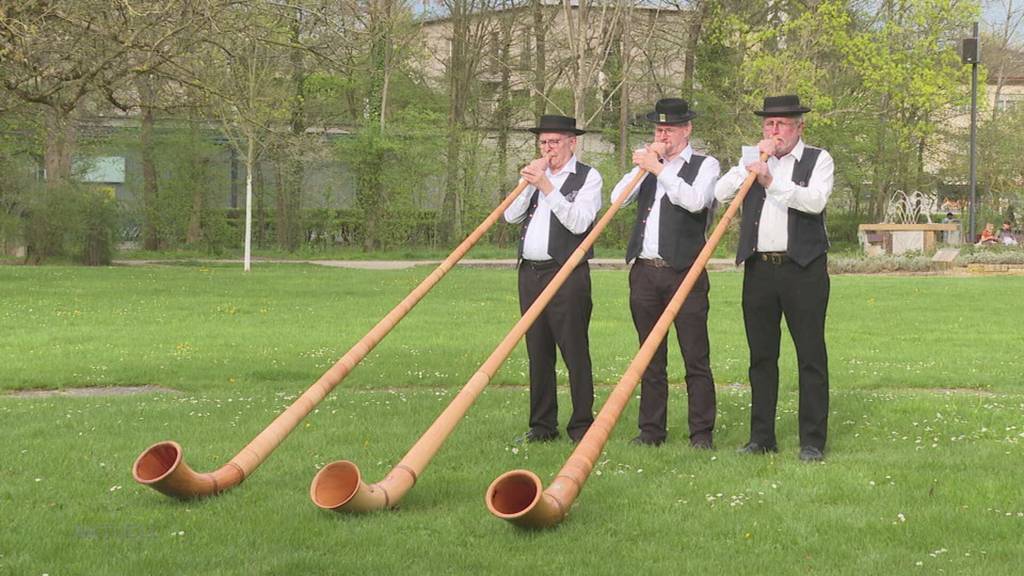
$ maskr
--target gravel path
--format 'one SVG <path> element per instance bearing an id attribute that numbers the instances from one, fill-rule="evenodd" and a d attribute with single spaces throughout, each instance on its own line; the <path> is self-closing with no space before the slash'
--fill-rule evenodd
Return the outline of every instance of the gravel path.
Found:
<path id="1" fill-rule="evenodd" d="M 308 264 L 342 268 L 376 270 L 398 270 L 421 266 L 436 266 L 442 261 L 438 260 L 294 260 L 272 259 L 252 259 L 253 266 L 263 263 L 284 264 Z M 204 264 L 243 264 L 241 259 L 205 259 L 201 260 L 115 260 L 113 265 L 126 266 L 139 266 L 173 264 L 180 264 L 184 262 L 194 262 Z M 515 268 L 516 259 L 463 259 L 456 266 L 480 268 Z M 591 269 L 626 269 L 627 265 L 620 259 L 604 259 L 599 258 L 590 260 Z M 712 270 L 724 270 L 737 269 L 730 258 L 711 259 L 708 268 Z"/>

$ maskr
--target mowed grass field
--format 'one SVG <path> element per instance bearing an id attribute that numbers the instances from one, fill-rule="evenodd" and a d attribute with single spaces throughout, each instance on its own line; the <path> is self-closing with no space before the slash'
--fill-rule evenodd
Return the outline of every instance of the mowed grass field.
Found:
<path id="1" fill-rule="evenodd" d="M 178 440 L 195 470 L 210 471 L 225 463 L 413 288 L 431 269 L 377 272 L 294 265 L 263 265 L 244 275 L 238 267 L 172 266 L 109 269 L 0 267 L 0 551 L 0 574 L 120 574 L 499 573 L 1018 574 L 1024 564 L 1024 373 L 1023 277 L 834 276 L 828 323 L 832 392 L 830 451 L 824 465 L 797 462 L 795 369 L 791 344 L 783 346 L 778 456 L 744 457 L 734 454 L 748 434 L 747 352 L 739 305 L 741 273 L 712 273 L 712 363 L 719 389 L 718 451 L 696 452 L 687 447 L 681 361 L 671 335 L 670 439 L 658 450 L 628 446 L 636 425 L 636 400 L 630 404 L 567 520 L 555 530 L 527 533 L 490 516 L 482 500 L 492 478 L 512 468 L 529 468 L 548 483 L 572 450 L 571 444 L 518 445 L 512 441 L 527 428 L 526 348 L 519 345 L 398 509 L 356 517 L 321 511 L 308 500 L 309 483 L 319 467 L 338 458 L 356 461 L 370 483 L 383 477 L 451 400 L 518 318 L 515 271 L 459 269 L 452 271 L 244 484 L 216 498 L 180 503 L 133 482 L 130 465 L 145 447 L 160 440 Z M 628 314 L 626 271 L 593 271 L 595 310 L 591 334 L 599 408 L 639 346 Z M 70 388 L 157 385 L 173 391 L 129 395 L 70 396 Z M 11 395 L 12 390 L 60 389 L 54 396 Z"/>

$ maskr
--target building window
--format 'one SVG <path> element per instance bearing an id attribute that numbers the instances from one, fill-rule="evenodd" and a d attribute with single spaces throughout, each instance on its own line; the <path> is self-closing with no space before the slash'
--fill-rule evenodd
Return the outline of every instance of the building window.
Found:
<path id="1" fill-rule="evenodd" d="M 530 37 L 528 36 L 523 36 L 520 46 L 520 52 L 519 65 L 521 69 L 526 70 L 532 69 L 532 56 L 533 50 Z"/>
<path id="2" fill-rule="evenodd" d="M 996 109 L 1003 112 L 1011 112 L 1017 109 L 1024 96 L 1020 94 L 1000 94 L 996 102 Z"/>

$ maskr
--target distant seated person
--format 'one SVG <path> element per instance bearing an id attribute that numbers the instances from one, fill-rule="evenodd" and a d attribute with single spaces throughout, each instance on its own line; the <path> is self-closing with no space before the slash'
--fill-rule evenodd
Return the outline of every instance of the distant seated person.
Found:
<path id="1" fill-rule="evenodd" d="M 986 223 L 985 227 L 982 231 L 976 244 L 978 246 L 993 245 L 998 243 L 998 240 L 995 234 L 993 223 Z"/>
<path id="2" fill-rule="evenodd" d="M 953 212 L 952 213 L 951 211 L 946 213 L 945 217 L 942 222 L 943 223 L 954 223 L 958 222 Z"/>
<path id="3" fill-rule="evenodd" d="M 1012 231 L 1010 221 L 1004 221 L 1004 222 L 998 236 L 999 242 L 1007 246 L 1014 246 L 1018 245 L 1018 241 Z"/>

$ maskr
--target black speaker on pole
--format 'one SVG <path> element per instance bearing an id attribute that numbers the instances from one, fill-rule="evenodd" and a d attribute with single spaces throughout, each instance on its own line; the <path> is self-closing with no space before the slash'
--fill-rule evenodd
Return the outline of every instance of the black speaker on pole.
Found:
<path id="1" fill-rule="evenodd" d="M 962 38 L 962 64 L 976 64 L 980 62 L 979 55 L 979 47 L 978 38 L 974 37 Z"/>

